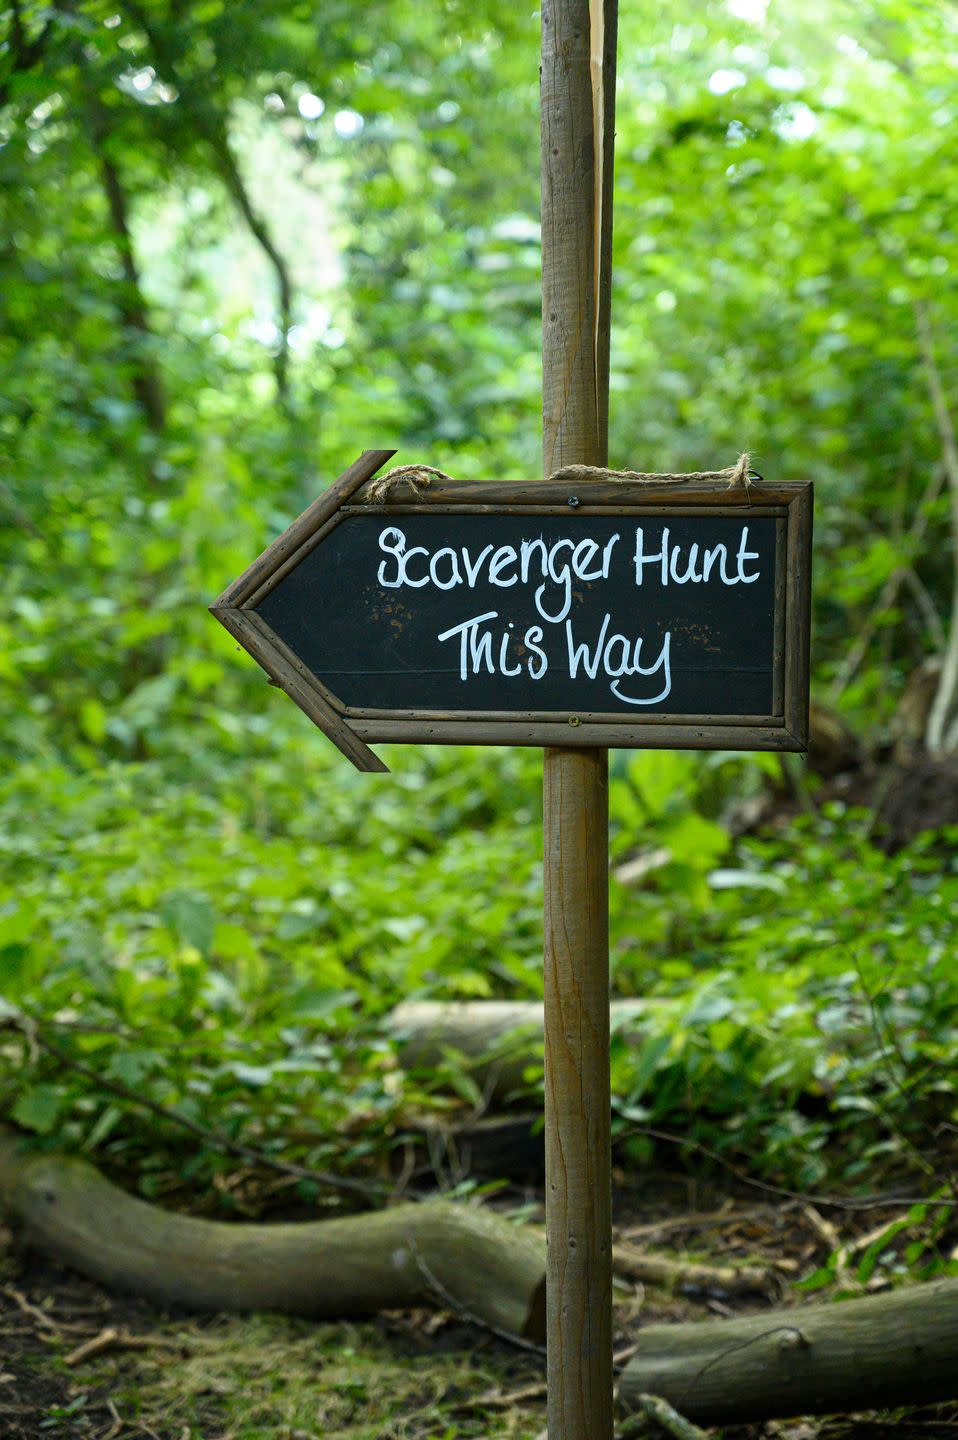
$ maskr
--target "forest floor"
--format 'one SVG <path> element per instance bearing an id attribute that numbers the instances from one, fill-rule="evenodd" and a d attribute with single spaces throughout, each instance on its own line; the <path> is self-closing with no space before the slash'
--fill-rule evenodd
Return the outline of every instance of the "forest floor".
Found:
<path id="1" fill-rule="evenodd" d="M 315 1323 L 275 1315 L 206 1317 L 160 1312 L 145 1302 L 109 1294 L 98 1286 L 35 1255 L 22 1253 L 8 1235 L 0 1257 L 0 1435 L 3 1440 L 295 1440 L 464 1440 L 469 1437 L 545 1440 L 544 1360 L 447 1315 L 431 1311 L 388 1313 L 366 1323 Z M 670 1198 L 657 1187 L 654 1200 L 616 1214 L 619 1237 L 673 1258 L 723 1265 L 749 1263 L 780 1267 L 780 1293 L 763 1299 L 643 1290 L 619 1294 L 614 1351 L 623 1363 L 645 1322 L 724 1316 L 800 1299 L 792 1282 L 828 1257 L 830 1220 L 799 1202 L 764 1203 L 703 1193 L 676 1181 Z M 800 1419 L 724 1430 L 724 1440 L 875 1440 L 890 1433 L 904 1440 L 958 1440 L 958 1405 L 824 1421 Z M 860 1223 L 838 1214 L 843 1242 L 886 1218 L 873 1210 Z"/>

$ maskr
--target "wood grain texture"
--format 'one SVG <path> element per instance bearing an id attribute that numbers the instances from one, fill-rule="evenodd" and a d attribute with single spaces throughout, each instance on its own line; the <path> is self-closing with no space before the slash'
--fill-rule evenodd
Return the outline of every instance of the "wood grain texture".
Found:
<path id="1" fill-rule="evenodd" d="M 395 450 L 367 450 L 320 495 L 209 607 L 210 612 L 265 670 L 272 682 L 292 699 L 360 770 L 369 773 L 386 773 L 389 769 L 343 720 L 338 705 L 326 689 L 255 613 L 255 605 L 320 542 L 330 525 L 335 523 L 340 508 L 395 454 Z"/>
<path id="2" fill-rule="evenodd" d="M 600 429 L 599 376 L 607 376 L 607 359 L 596 360 L 599 345 L 608 346 L 608 333 L 599 331 L 596 302 L 601 241 L 597 244 L 596 217 L 601 205 L 602 179 L 594 151 L 590 0 L 546 0 L 542 7 L 541 112 L 542 195 L 543 465 L 545 476 L 567 464 L 605 465 L 607 458 L 607 432 Z M 601 213 L 602 224 L 611 225 L 611 203 Z"/>
<path id="3" fill-rule="evenodd" d="M 549 1434 L 564 1440 L 610 1440 L 612 1433 L 612 1292 L 608 920 L 608 795 L 606 750 L 546 750 L 544 760 L 545 904 L 544 951 L 544 994 Z"/>
<path id="4" fill-rule="evenodd" d="M 552 1440 L 612 1440 L 612 1282 L 608 927 L 608 762 L 606 749 L 547 748 L 544 757 L 544 988 L 547 1238 L 548 1433 Z M 617 0 L 544 0 L 542 7 L 541 102 L 542 211 L 543 467 L 546 476 L 566 464 L 607 464 L 609 319 L 615 55 Z"/>
<path id="5" fill-rule="evenodd" d="M 217 605 L 210 608 L 213 615 L 262 667 L 270 677 L 337 746 L 358 769 L 367 773 L 388 773 L 388 767 L 344 720 L 328 699 L 328 694 L 305 667 L 298 662 L 258 616 L 239 607 Z"/>
<path id="6" fill-rule="evenodd" d="M 0 1211 L 18 1223 L 31 1244 L 101 1283 L 170 1306 L 200 1311 L 275 1311 L 328 1319 L 374 1314 L 381 1310 L 454 1302 L 490 1324 L 541 1342 L 544 1332 L 542 1299 L 544 1255 L 541 1237 L 526 1227 L 516 1226 L 487 1209 L 443 1201 L 396 1205 L 378 1212 L 306 1223 L 239 1224 L 180 1215 L 126 1194 L 80 1157 L 24 1150 L 22 1137 L 0 1126 Z"/>
<path id="7" fill-rule="evenodd" d="M 810 484 L 797 499 L 791 513 L 787 539 L 786 626 L 787 634 L 784 701 L 786 727 L 797 738 L 799 750 L 807 750 L 809 717 L 810 637 L 811 613 L 811 554 L 813 511 L 813 492 Z"/>
<path id="8" fill-rule="evenodd" d="M 403 1002 L 390 1012 L 386 1024 L 396 1040 L 401 1064 L 406 1070 L 438 1068 L 453 1050 L 481 1092 L 492 1100 L 508 1101 L 528 1091 L 527 1072 L 541 1052 L 544 1035 L 544 1006 L 535 1000 L 416 1001 Z M 632 1043 L 641 1043 L 649 1033 L 647 1017 L 654 1006 L 642 999 L 618 999 L 610 1003 L 610 1028 Z"/>
<path id="9" fill-rule="evenodd" d="M 807 742 L 780 723 L 766 727 L 737 724 L 643 724 L 641 730 L 631 718 L 618 722 L 590 723 L 584 720 L 577 724 L 536 720 L 491 721 L 482 717 L 449 720 L 360 718 L 351 713 L 348 721 L 355 734 L 372 743 L 491 744 L 530 746 L 649 748 L 653 749 L 746 750 L 793 752 L 807 750 Z"/>
<path id="10" fill-rule="evenodd" d="M 540 506 L 565 514 L 571 493 L 580 501 L 577 514 L 590 514 L 594 506 L 603 513 L 667 513 L 662 507 L 676 507 L 676 514 L 691 506 L 726 507 L 729 514 L 738 514 L 744 510 L 758 514 L 770 513 L 767 507 L 788 506 L 811 482 L 788 481 L 730 488 L 726 481 L 698 481 L 680 484 L 646 484 L 625 480 L 591 478 L 586 481 L 507 479 L 497 477 L 486 480 L 453 479 L 432 482 L 419 501 L 411 502 L 408 498 L 388 499 L 373 506 L 366 485 L 354 495 L 351 505 L 343 507 L 346 513 L 364 513 L 374 508 L 385 515 L 437 512 L 444 506 L 464 506 L 474 512 L 497 508 L 507 513 Z"/>
<path id="11" fill-rule="evenodd" d="M 334 707 L 347 719 L 436 721 L 537 723 L 570 726 L 570 712 L 566 710 L 539 711 L 523 710 L 493 711 L 446 710 L 412 707 L 405 710 L 343 705 L 333 697 Z M 726 716 L 699 714 L 695 715 L 631 715 L 623 716 L 622 712 L 592 712 L 578 709 L 574 714 L 579 726 L 591 723 L 651 727 L 662 725 L 678 728 L 683 725 L 696 728 L 718 725 L 725 727 L 773 727 L 781 725 L 781 715 L 744 715 Z"/>

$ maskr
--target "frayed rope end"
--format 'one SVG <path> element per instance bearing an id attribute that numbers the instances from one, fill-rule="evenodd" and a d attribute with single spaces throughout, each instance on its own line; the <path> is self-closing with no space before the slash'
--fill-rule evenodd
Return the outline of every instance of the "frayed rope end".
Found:
<path id="1" fill-rule="evenodd" d="M 431 485 L 433 475 L 447 481 L 452 478 L 441 470 L 425 465 L 412 465 L 393 468 L 385 474 L 372 480 L 368 486 L 365 497 L 368 503 L 382 506 L 398 486 L 406 484 L 415 499 L 421 498 L 423 491 Z"/>
<path id="2" fill-rule="evenodd" d="M 735 465 L 728 470 L 729 480 L 728 488 L 733 488 L 737 486 L 744 486 L 746 490 L 750 489 L 751 483 L 750 477 L 751 469 L 750 456 L 749 452 L 743 452 L 739 457 Z"/>

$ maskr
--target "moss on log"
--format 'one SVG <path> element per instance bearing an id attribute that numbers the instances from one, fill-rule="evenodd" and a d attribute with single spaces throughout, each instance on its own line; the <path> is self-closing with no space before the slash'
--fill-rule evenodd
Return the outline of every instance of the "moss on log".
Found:
<path id="1" fill-rule="evenodd" d="M 640 1331 L 638 1352 L 630 1359 L 620 1385 L 620 1399 L 626 1409 L 635 1409 L 643 1392 L 665 1398 L 690 1420 L 711 1425 L 812 1414 L 826 1414 L 927 1403 L 958 1397 L 958 1280 L 948 1279 L 840 1303 L 822 1303 L 728 1321 L 652 1326 Z"/>
<path id="2" fill-rule="evenodd" d="M 437 1287 L 457 1305 L 488 1324 L 540 1342 L 544 1339 L 545 1248 L 541 1238 L 487 1211 L 443 1201 L 400 1205 L 375 1213 L 314 1222 L 270 1224 L 230 1223 L 178 1215 L 124 1193 L 83 1159 L 28 1150 L 19 1137 L 0 1128 L 0 1208 L 21 1227 L 25 1240 L 105 1285 L 150 1298 L 157 1303 L 204 1311 L 272 1310 L 326 1319 L 370 1315 L 384 1309 L 442 1302 Z"/>

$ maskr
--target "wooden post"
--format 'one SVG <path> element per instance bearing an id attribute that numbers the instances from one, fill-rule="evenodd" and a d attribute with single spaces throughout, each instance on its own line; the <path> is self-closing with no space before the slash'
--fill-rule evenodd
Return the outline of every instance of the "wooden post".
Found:
<path id="1" fill-rule="evenodd" d="M 605 749 L 551 748 L 544 753 L 544 882 L 545 1102 L 547 1234 L 548 1440 L 612 1440 L 612 1291 L 608 934 L 608 775 Z M 564 464 L 607 464 L 609 310 L 616 20 L 616 0 L 543 0 L 541 82 L 544 474 Z"/>
<path id="2" fill-rule="evenodd" d="M 547 1262 L 548 1433 L 551 1440 L 612 1440 L 612 1287 L 608 939 L 607 751 L 585 749 L 546 749 L 544 771 L 545 885 L 545 1099 Z"/>

